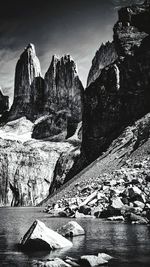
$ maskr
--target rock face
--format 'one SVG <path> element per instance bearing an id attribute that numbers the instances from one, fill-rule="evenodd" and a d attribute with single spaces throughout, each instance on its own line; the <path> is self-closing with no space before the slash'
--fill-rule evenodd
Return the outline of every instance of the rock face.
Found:
<path id="1" fill-rule="evenodd" d="M 24 236 L 21 241 L 20 244 L 22 248 L 22 249 L 37 250 L 45 249 L 46 250 L 58 249 L 72 246 L 72 242 L 71 242 L 56 232 L 49 228 L 42 222 L 36 219 L 30 228 Z"/>
<path id="2" fill-rule="evenodd" d="M 53 56 L 52 61 L 48 70 L 45 76 L 45 100 L 44 109 L 46 113 L 50 114 L 55 111 L 56 116 L 58 112 L 66 113 L 66 118 L 63 119 L 68 128 L 70 127 L 71 129 L 68 137 L 74 133 L 77 126 L 78 122 L 80 122 L 82 118 L 82 101 L 83 87 L 81 82 L 78 76 L 76 66 L 70 55 L 66 55 L 60 58 Z"/>
<path id="3" fill-rule="evenodd" d="M 43 111 L 44 95 L 44 81 L 41 77 L 41 72 L 40 63 L 36 55 L 35 49 L 33 44 L 29 44 L 21 55 L 20 58 L 17 63 L 16 68 L 15 76 L 15 80 L 14 99 L 13 104 L 9 113 L 8 120 L 12 120 L 17 119 L 23 116 L 25 116 L 32 121 L 34 121 L 39 115 Z"/>
<path id="4" fill-rule="evenodd" d="M 73 146 L 67 142 L 63 143 L 63 142 L 56 143 L 48 142 L 40 142 L 36 140 L 32 140 L 31 137 L 32 128 L 33 124 L 29 121 L 22 118 L 15 121 L 9 122 L 3 127 L 0 128 L 0 197 L 0 206 L 32 206 L 36 205 L 44 199 L 49 195 L 49 189 L 53 180 L 55 166 L 62 152 L 66 152 L 72 148 L 73 150 L 75 146 Z"/>
<path id="5" fill-rule="evenodd" d="M 0 114 L 2 114 L 8 110 L 9 108 L 9 97 L 8 96 L 4 96 L 0 87 Z"/>
<path id="6" fill-rule="evenodd" d="M 150 4 L 144 4 L 139 6 L 124 8 L 119 11 L 119 21 L 114 28 L 114 43 L 119 57 L 116 61 L 103 69 L 98 79 L 94 82 L 86 89 L 84 97 L 83 126 L 83 132 L 82 151 L 88 162 L 90 162 L 97 158 L 101 153 L 107 149 L 110 144 L 120 133 L 125 127 L 150 111 L 150 92 L 149 88 L 150 78 L 150 44 L 149 27 L 150 23 L 148 23 L 150 16 Z"/>
<path id="7" fill-rule="evenodd" d="M 109 40 L 106 44 L 102 44 L 99 49 L 96 53 L 92 61 L 92 65 L 88 75 L 87 83 L 87 87 L 88 86 L 98 78 L 100 74 L 102 69 L 108 65 L 114 62 L 116 59 L 118 55 L 117 55 L 115 47 L 114 42 L 109 42 Z"/>
<path id="8" fill-rule="evenodd" d="M 50 197 L 42 204 L 50 204 L 50 207 L 54 202 L 56 206 L 59 199 L 59 206 L 63 209 L 67 207 L 71 209 L 69 216 L 77 216 L 76 212 L 79 211 L 85 214 L 95 215 L 97 217 L 101 216 L 105 217 L 112 217 L 117 220 L 122 218 L 121 211 L 123 211 L 122 215 L 125 215 L 125 211 L 131 211 L 145 217 L 144 213 L 150 205 L 150 170 L 149 172 L 150 164 L 150 112 L 131 126 L 126 127 L 120 136 L 112 142 L 108 150 L 100 157 L 93 162 L 86 168 L 72 179 L 72 183 L 68 183 L 68 185 L 60 190 L 54 195 Z"/>

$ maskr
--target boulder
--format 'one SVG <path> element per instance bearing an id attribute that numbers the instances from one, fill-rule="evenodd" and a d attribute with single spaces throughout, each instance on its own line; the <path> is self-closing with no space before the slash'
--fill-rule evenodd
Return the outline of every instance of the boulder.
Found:
<path id="1" fill-rule="evenodd" d="M 84 267 L 84 266 L 87 267 L 92 267 L 102 265 L 108 263 L 108 261 L 104 259 L 100 256 L 90 255 L 84 255 L 86 256 L 81 256 L 80 260 L 79 261 L 80 265 Z"/>
<path id="2" fill-rule="evenodd" d="M 113 260 L 113 257 L 105 253 L 98 253 L 98 258 L 100 259 L 101 258 L 107 261 L 111 260 L 112 258 Z"/>
<path id="3" fill-rule="evenodd" d="M 147 219 L 142 217 L 142 216 L 134 214 L 135 213 L 127 213 L 125 216 L 125 220 L 130 223 L 145 224 L 149 223 L 148 222 L 148 220 Z"/>
<path id="4" fill-rule="evenodd" d="M 134 201 L 135 208 L 136 207 L 140 207 L 138 208 L 144 209 L 145 205 L 143 202 L 139 201 Z"/>
<path id="5" fill-rule="evenodd" d="M 128 190 L 129 197 L 131 201 L 136 201 L 145 202 L 145 197 L 144 197 L 142 192 L 141 189 L 140 189 L 136 186 L 132 186 L 134 187 L 129 187 Z"/>
<path id="6" fill-rule="evenodd" d="M 117 198 L 113 198 L 111 206 L 116 209 L 121 209 L 124 205 L 120 198 L 121 197 L 115 197 Z"/>
<path id="7" fill-rule="evenodd" d="M 91 194 L 82 202 L 80 206 L 82 206 L 86 205 L 95 198 L 97 198 L 97 191 L 95 191 Z"/>
<path id="8" fill-rule="evenodd" d="M 112 221 L 124 221 L 124 217 L 122 216 L 111 216 L 113 217 L 108 217 L 107 220 Z"/>
<path id="9" fill-rule="evenodd" d="M 70 237 L 82 235 L 85 235 L 85 232 L 83 228 L 75 221 L 72 221 L 68 222 L 68 223 L 57 230 L 58 233 L 65 237 Z"/>
<path id="10" fill-rule="evenodd" d="M 21 249 L 26 250 L 47 250 L 58 249 L 66 247 L 70 247 L 72 246 L 72 242 L 71 242 L 56 232 L 49 228 L 42 222 L 38 220 L 35 220 L 34 222 L 21 240 L 20 243 L 20 245 Z"/>
<path id="11" fill-rule="evenodd" d="M 81 205 L 78 211 L 79 211 L 79 212 L 84 214 L 85 215 L 90 215 L 91 213 L 91 208 L 89 206 L 85 205 L 82 206 Z"/>
<path id="12" fill-rule="evenodd" d="M 73 267 L 80 267 L 80 265 L 78 263 L 78 259 L 77 259 L 70 257 L 67 256 L 65 260 L 66 263 L 68 263 Z"/>
<path id="13" fill-rule="evenodd" d="M 59 258 L 55 258 L 53 259 L 49 259 L 45 261 L 33 261 L 32 266 L 43 267 L 68 267 L 72 266 L 61 259 Z"/>
<path id="14" fill-rule="evenodd" d="M 121 210 L 119 209 L 114 208 L 110 206 L 108 206 L 107 209 L 105 209 L 100 213 L 99 218 L 106 218 L 114 216 L 121 216 Z"/>

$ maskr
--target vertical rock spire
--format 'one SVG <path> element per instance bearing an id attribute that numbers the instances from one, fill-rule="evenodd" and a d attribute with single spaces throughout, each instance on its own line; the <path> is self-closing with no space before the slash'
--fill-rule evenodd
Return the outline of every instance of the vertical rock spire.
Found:
<path id="1" fill-rule="evenodd" d="M 42 83 L 41 73 L 41 69 L 39 60 L 36 55 L 35 48 L 33 44 L 28 44 L 28 45 L 23 52 L 20 57 L 20 58 L 17 63 L 16 68 L 15 76 L 15 80 L 14 99 L 12 107 L 10 111 L 9 118 L 10 120 L 19 118 L 20 117 L 25 116 L 29 119 L 34 120 L 37 114 L 35 114 L 34 108 L 36 103 L 33 102 L 36 97 L 35 98 L 33 96 L 33 92 L 35 96 L 38 94 L 41 98 L 41 95 L 44 89 L 42 87 L 44 83 L 43 81 Z"/>

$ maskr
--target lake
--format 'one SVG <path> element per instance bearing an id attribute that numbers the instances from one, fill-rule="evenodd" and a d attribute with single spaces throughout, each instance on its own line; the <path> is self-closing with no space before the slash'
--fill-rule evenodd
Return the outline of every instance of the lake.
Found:
<path id="1" fill-rule="evenodd" d="M 108 266 L 113 267 L 150 267 L 150 227 L 145 225 L 129 225 L 121 223 L 108 222 L 97 219 L 83 218 L 76 221 L 86 230 L 86 234 L 87 235 L 73 238 L 73 247 L 69 249 L 56 250 L 49 253 L 47 252 L 31 252 L 25 253 L 18 251 L 17 243 L 31 225 L 35 219 L 38 219 L 45 223 L 46 225 L 56 231 L 56 229 L 70 220 L 70 218 L 52 218 L 47 214 L 42 212 L 42 208 L 26 208 L 0 208 L 0 266 L 17 267 L 26 267 L 31 266 L 32 261 L 38 259 L 45 259 L 56 256 L 62 258 L 66 256 L 77 257 L 77 259 L 80 255 L 91 254 L 96 254 L 99 252 L 106 252 L 115 258 L 110 262 Z"/>

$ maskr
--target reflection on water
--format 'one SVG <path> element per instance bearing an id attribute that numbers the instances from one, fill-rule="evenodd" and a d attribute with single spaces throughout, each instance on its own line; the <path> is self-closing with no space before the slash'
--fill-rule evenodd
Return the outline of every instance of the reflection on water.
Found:
<path id="1" fill-rule="evenodd" d="M 42 213 L 39 208 L 0 208 L 0 266 L 17 267 L 30 267 L 33 260 L 38 259 L 46 259 L 52 257 L 65 257 L 66 255 L 78 258 L 80 255 L 87 254 L 96 254 L 99 252 L 105 252 L 113 256 L 115 258 L 109 264 L 110 267 L 150 267 L 150 230 L 148 226 L 142 225 L 130 225 L 103 221 L 98 219 L 79 219 L 78 221 L 85 230 L 87 235 L 73 238 L 73 248 L 56 250 L 49 253 L 41 251 L 42 252 L 29 252 L 23 253 L 18 251 L 17 244 L 21 238 L 31 225 L 36 218 L 42 221 L 49 227 L 55 230 L 70 220 L 69 218 L 51 218 L 46 214 Z"/>

